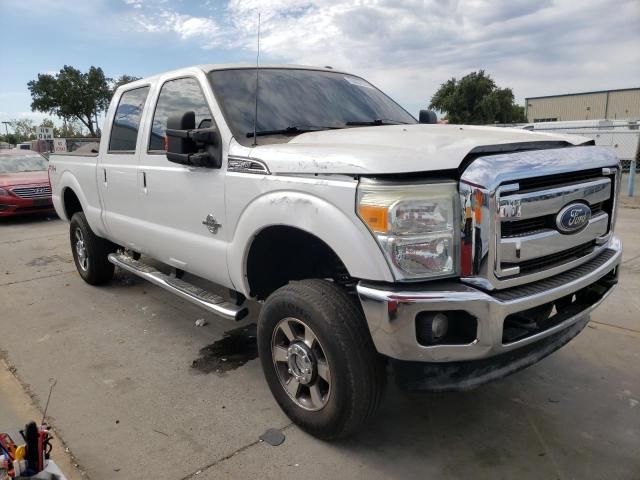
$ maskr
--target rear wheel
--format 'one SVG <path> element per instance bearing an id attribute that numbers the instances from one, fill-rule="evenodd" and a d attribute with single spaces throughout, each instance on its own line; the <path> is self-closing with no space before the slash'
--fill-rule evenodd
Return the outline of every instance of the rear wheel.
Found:
<path id="1" fill-rule="evenodd" d="M 346 436 L 359 430 L 376 411 L 381 399 L 385 377 L 383 364 L 373 345 L 365 320 L 355 301 L 339 286 L 325 280 L 304 280 L 280 288 L 267 299 L 260 314 L 258 329 L 258 346 L 263 370 L 272 393 L 283 410 L 299 427 L 320 438 L 333 439 Z"/>
<path id="2" fill-rule="evenodd" d="M 78 272 L 83 279 L 88 283 L 92 285 L 98 285 L 103 284 L 111 280 L 114 270 L 114 265 L 108 261 L 108 255 L 116 250 L 116 246 L 112 243 L 94 234 L 89 225 L 83 212 L 78 212 L 73 215 L 70 224 L 70 237 L 71 247 L 75 264 Z"/>

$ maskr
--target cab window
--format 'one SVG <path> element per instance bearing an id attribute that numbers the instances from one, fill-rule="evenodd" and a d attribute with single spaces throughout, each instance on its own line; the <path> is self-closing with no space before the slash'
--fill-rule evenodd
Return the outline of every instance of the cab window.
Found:
<path id="1" fill-rule="evenodd" d="M 165 152 L 164 141 L 168 118 L 173 115 L 181 115 L 188 111 L 195 111 L 196 128 L 207 128 L 214 125 L 213 118 L 197 80 L 193 78 L 182 78 L 165 82 L 161 89 L 154 114 L 148 150 L 152 152 Z"/>
<path id="2" fill-rule="evenodd" d="M 135 152 L 141 116 L 149 90 L 149 86 L 124 92 L 120 98 L 112 126 L 109 147 L 109 152 Z"/>

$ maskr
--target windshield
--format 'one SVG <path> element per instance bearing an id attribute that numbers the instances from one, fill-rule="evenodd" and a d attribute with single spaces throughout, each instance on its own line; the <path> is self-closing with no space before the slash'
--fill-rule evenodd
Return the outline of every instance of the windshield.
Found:
<path id="1" fill-rule="evenodd" d="M 21 155 L 1 154 L 0 157 L 0 173 L 12 173 L 38 171 L 46 171 L 48 168 L 47 162 L 45 158 L 38 154 Z"/>
<path id="2" fill-rule="evenodd" d="M 332 128 L 344 128 L 350 125 L 377 125 L 405 123 L 417 123 L 414 118 L 386 95 L 361 78 L 336 72 L 295 69 L 259 69 L 259 95 L 257 123 L 256 129 L 259 135 L 287 135 Z M 232 69 L 209 72 L 209 77 L 212 87 L 231 130 L 238 141 L 245 145 L 253 144 L 253 124 L 254 120 L 256 73 L 255 69 Z"/>

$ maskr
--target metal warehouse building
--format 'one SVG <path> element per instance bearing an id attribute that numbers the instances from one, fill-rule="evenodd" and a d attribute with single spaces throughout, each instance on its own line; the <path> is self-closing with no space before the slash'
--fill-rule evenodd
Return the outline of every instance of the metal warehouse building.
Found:
<path id="1" fill-rule="evenodd" d="M 563 121 L 600 119 L 622 120 L 640 118 L 640 88 L 630 88 L 628 89 L 610 90 L 568 94 L 526 98 L 526 114 L 528 122 Z"/>

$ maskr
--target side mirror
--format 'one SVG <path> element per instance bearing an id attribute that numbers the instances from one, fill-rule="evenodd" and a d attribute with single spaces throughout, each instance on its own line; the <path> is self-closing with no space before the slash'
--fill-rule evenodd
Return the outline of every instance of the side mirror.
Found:
<path id="1" fill-rule="evenodd" d="M 195 112 L 189 111 L 181 115 L 172 115 L 167 119 L 166 141 L 167 159 L 172 162 L 186 165 L 213 168 L 220 168 L 222 163 L 222 144 L 220 134 L 217 128 L 195 128 Z"/>
<path id="2" fill-rule="evenodd" d="M 437 124 L 437 116 L 434 111 L 428 110 L 420 110 L 419 115 L 419 123 L 422 124 Z"/>

